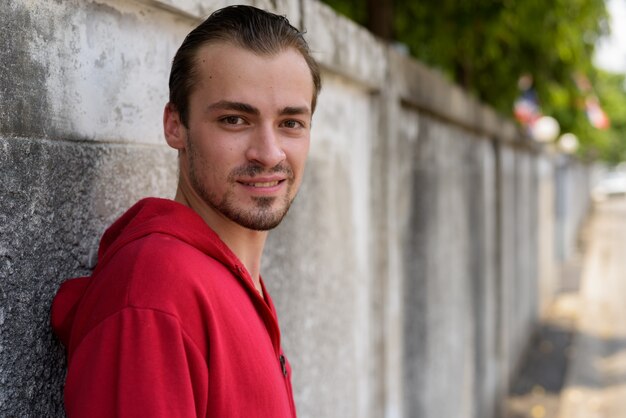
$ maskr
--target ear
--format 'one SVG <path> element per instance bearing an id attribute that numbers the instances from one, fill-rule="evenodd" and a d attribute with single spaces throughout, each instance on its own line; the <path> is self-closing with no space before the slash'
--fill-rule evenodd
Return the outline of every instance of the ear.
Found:
<path id="1" fill-rule="evenodd" d="M 186 129 L 180 117 L 180 115 L 172 103 L 167 103 L 164 110 L 163 119 L 164 135 L 169 146 L 175 149 L 180 150 L 184 149 L 186 145 Z"/>

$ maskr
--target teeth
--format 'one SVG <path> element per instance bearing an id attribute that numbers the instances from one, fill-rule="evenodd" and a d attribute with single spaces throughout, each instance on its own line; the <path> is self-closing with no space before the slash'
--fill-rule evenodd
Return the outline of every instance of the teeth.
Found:
<path id="1" fill-rule="evenodd" d="M 271 187 L 276 185 L 280 182 L 278 181 L 271 181 L 273 182 L 268 182 L 250 183 L 245 183 L 246 185 L 254 187 Z"/>

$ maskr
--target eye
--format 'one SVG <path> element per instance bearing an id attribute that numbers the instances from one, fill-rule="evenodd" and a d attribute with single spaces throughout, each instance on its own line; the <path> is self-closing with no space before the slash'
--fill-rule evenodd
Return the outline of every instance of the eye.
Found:
<path id="1" fill-rule="evenodd" d="M 227 116 L 220 118 L 219 121 L 227 125 L 242 125 L 246 122 L 245 121 L 242 117 L 238 116 Z"/>
<path id="2" fill-rule="evenodd" d="M 281 123 L 281 126 L 287 128 L 292 129 L 303 128 L 304 126 L 305 125 L 301 122 L 296 120 L 290 119 L 291 120 L 286 120 Z"/>

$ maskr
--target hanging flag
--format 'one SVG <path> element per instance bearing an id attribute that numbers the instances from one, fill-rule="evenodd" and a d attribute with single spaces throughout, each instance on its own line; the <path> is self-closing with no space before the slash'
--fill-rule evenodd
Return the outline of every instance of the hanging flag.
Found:
<path id="1" fill-rule="evenodd" d="M 585 100 L 585 112 L 589 121 L 594 128 L 604 130 L 610 128 L 610 121 L 608 117 L 605 112 L 600 105 L 599 100 L 594 96 L 588 96 Z"/>
<path id="2" fill-rule="evenodd" d="M 604 130 L 610 128 L 610 121 L 606 113 L 601 106 L 598 98 L 594 94 L 592 85 L 587 76 L 581 73 L 576 73 L 573 78 L 579 90 L 584 95 L 584 101 L 585 113 L 591 125 L 595 128 Z"/>
<path id="3" fill-rule="evenodd" d="M 533 79 L 531 74 L 523 74 L 518 81 L 518 86 L 520 93 L 513 106 L 514 116 L 521 125 L 527 127 L 534 124 L 542 115 L 537 94 L 533 87 Z"/>

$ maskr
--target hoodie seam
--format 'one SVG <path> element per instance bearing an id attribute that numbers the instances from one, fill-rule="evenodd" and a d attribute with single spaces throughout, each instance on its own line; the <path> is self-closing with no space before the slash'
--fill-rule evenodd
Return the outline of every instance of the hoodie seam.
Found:
<path id="1" fill-rule="evenodd" d="M 191 336 L 185 329 L 179 316 L 176 315 L 170 312 L 155 308 L 144 307 L 132 305 L 128 305 L 111 313 L 92 326 L 81 338 L 79 343 L 72 349 L 72 358 L 90 334 L 100 327 L 104 325 L 109 319 L 128 310 L 143 311 L 149 311 L 154 312 L 173 318 L 176 322 L 182 334 L 192 345 L 195 350 L 200 353 L 205 362 L 208 370 L 208 359 L 206 353 L 203 352 Z"/>

